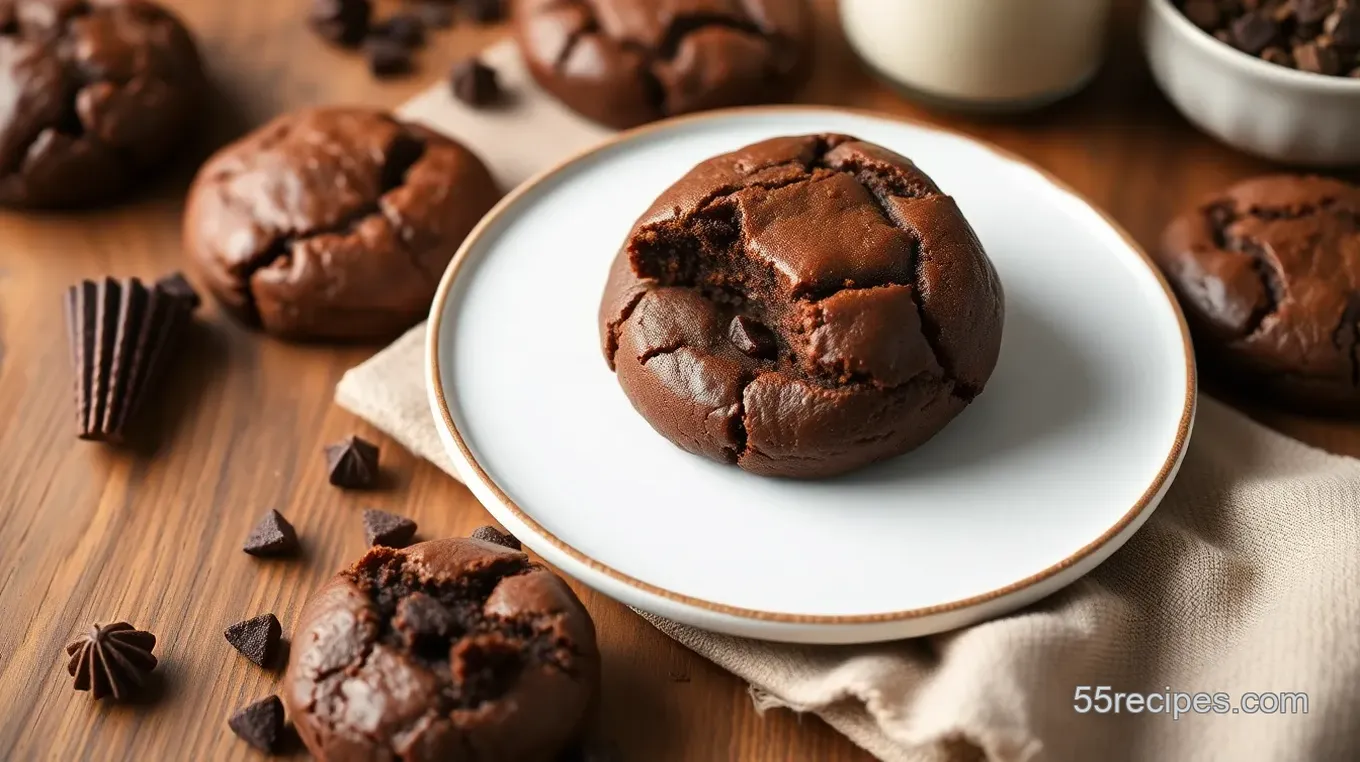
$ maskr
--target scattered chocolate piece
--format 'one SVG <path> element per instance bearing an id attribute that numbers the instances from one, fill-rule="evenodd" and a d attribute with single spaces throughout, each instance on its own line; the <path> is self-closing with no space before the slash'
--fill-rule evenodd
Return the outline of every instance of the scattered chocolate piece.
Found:
<path id="1" fill-rule="evenodd" d="M 243 546 L 244 553 L 262 557 L 290 555 L 298 550 L 298 540 L 293 526 L 276 510 L 271 509 L 256 525 L 249 534 Z"/>
<path id="2" fill-rule="evenodd" d="M 282 635 L 281 626 L 274 614 L 266 613 L 231 625 L 224 631 L 224 635 L 229 644 L 257 666 L 264 667 L 271 663 L 276 652 Z"/>
<path id="3" fill-rule="evenodd" d="M 362 489 L 372 487 L 376 482 L 378 474 L 379 448 L 366 440 L 356 436 L 351 437 L 326 447 L 325 452 L 330 484 L 346 489 Z"/>
<path id="4" fill-rule="evenodd" d="M 1343 76 L 1360 64 L 1360 3 L 1355 0 L 1177 0 L 1177 4 L 1190 21 L 1222 42 L 1270 63 L 1324 75 Z"/>
<path id="5" fill-rule="evenodd" d="M 382 79 L 398 77 L 410 73 L 413 69 L 411 52 L 407 47 L 385 38 L 375 37 L 369 39 L 365 45 L 370 72 L 377 78 Z"/>
<path id="6" fill-rule="evenodd" d="M 96 624 L 87 632 L 67 645 L 66 651 L 69 656 L 68 673 L 75 677 L 74 688 L 81 691 L 91 691 L 95 700 L 110 696 L 115 700 L 126 700 L 145 684 L 147 676 L 157 664 L 157 659 L 152 653 L 157 638 L 151 633 L 137 630 L 125 621 L 103 626 Z"/>
<path id="7" fill-rule="evenodd" d="M 522 546 L 519 540 L 512 535 L 505 533 L 490 525 L 486 525 L 478 528 L 468 536 L 473 539 L 500 545 L 516 550 L 522 550 Z"/>
<path id="8" fill-rule="evenodd" d="M 156 281 L 155 288 L 172 297 L 180 299 L 189 305 L 191 309 L 196 309 L 201 306 L 202 301 L 200 296 L 181 272 L 175 272 Z"/>
<path id="9" fill-rule="evenodd" d="M 496 70 L 474 57 L 455 64 L 451 71 L 450 77 L 452 90 L 455 96 L 460 100 L 475 107 L 487 106 L 500 100 L 502 94 Z"/>
<path id="10" fill-rule="evenodd" d="M 494 23 L 503 19 L 504 15 L 504 7 L 503 0 L 460 0 L 461 10 L 466 17 L 475 23 L 484 24 Z"/>
<path id="11" fill-rule="evenodd" d="M 389 41 L 409 50 L 417 49 L 425 44 L 425 26 L 423 20 L 414 14 L 403 13 L 391 16 L 372 28 L 370 34 Z"/>
<path id="12" fill-rule="evenodd" d="M 372 12 L 371 0 L 313 0 L 309 19 L 312 27 L 323 39 L 340 46 L 354 48 L 362 44 L 369 30 Z"/>
<path id="13" fill-rule="evenodd" d="M 281 701 L 277 696 L 271 695 L 240 710 L 228 720 L 229 727 L 234 734 L 253 747 L 264 752 L 274 752 L 280 749 L 284 735 L 284 711 Z"/>
<path id="14" fill-rule="evenodd" d="M 414 3 L 410 11 L 421 19 L 426 27 L 436 29 L 445 29 L 453 26 L 455 22 L 454 6 L 446 0 L 427 0 L 423 2 Z"/>
<path id="15" fill-rule="evenodd" d="M 130 423 L 149 395 L 190 321 L 199 298 L 172 276 L 149 289 L 137 278 L 118 280 L 106 277 L 100 281 L 87 280 L 67 290 L 65 306 L 75 380 L 78 436 L 83 439 L 118 443 L 124 441 Z"/>
<path id="16" fill-rule="evenodd" d="M 402 548 L 410 542 L 416 532 L 417 524 L 408 518 L 376 509 L 364 509 L 363 520 L 366 539 L 370 546 L 380 545 L 393 548 Z"/>
<path id="17" fill-rule="evenodd" d="M 733 345 L 749 356 L 762 359 L 773 359 L 776 353 L 776 344 L 773 336 L 767 327 L 743 315 L 735 316 L 729 326 L 729 338 Z"/>
<path id="18" fill-rule="evenodd" d="M 437 641 L 447 638 L 456 631 L 457 623 L 450 611 L 436 599 L 422 592 L 417 591 L 400 600 L 397 606 L 393 626 L 402 637 L 408 648 L 417 648 L 424 642 Z"/>

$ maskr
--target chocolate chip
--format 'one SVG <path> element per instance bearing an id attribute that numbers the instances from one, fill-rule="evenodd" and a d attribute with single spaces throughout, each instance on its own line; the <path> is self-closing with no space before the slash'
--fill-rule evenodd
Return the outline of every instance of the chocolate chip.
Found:
<path id="1" fill-rule="evenodd" d="M 1204 30 L 1209 31 L 1219 26 L 1222 16 L 1216 0 L 1187 0 L 1182 11 L 1192 23 Z"/>
<path id="2" fill-rule="evenodd" d="M 729 326 L 729 338 L 733 345 L 749 356 L 760 359 L 774 359 L 777 349 L 773 335 L 767 327 L 743 315 L 735 316 Z"/>
<path id="3" fill-rule="evenodd" d="M 1341 67 L 1341 61 L 1335 49 L 1328 47 L 1324 47 L 1315 42 L 1311 42 L 1294 48 L 1294 57 L 1298 69 L 1310 72 L 1327 75 L 1334 75 L 1340 73 Z"/>
<path id="4" fill-rule="evenodd" d="M 271 509 L 256 525 L 249 534 L 243 546 L 244 552 L 259 557 L 292 555 L 298 548 L 298 542 L 294 527 L 277 511 Z"/>
<path id="5" fill-rule="evenodd" d="M 393 626 L 402 636 L 408 647 L 417 649 L 423 641 L 446 639 L 456 631 L 457 623 L 450 611 L 442 604 L 427 594 L 417 591 L 400 600 L 397 606 Z"/>
<path id="6" fill-rule="evenodd" d="M 264 667 L 271 662 L 277 650 L 281 637 L 281 626 L 274 614 L 268 613 L 233 624 L 226 628 L 224 635 L 229 644 L 257 666 Z"/>
<path id="7" fill-rule="evenodd" d="M 329 484 L 348 489 L 363 489 L 371 487 L 375 484 L 379 473 L 379 448 L 371 442 L 357 436 L 353 436 L 325 447 Z"/>
<path id="8" fill-rule="evenodd" d="M 358 47 L 367 35 L 372 11 L 370 0 L 314 0 L 309 17 L 312 28 L 322 37 L 332 43 L 346 47 Z"/>
<path id="9" fill-rule="evenodd" d="M 370 547 L 379 545 L 395 548 L 405 547 L 413 537 L 418 525 L 408 518 L 376 509 L 366 509 L 363 513 L 363 521 L 366 539 Z"/>
<path id="10" fill-rule="evenodd" d="M 459 4 L 464 14 L 475 23 L 486 24 L 500 21 L 504 16 L 504 9 L 503 0 L 461 0 Z"/>
<path id="11" fill-rule="evenodd" d="M 475 107 L 481 107 L 497 102 L 502 95 L 496 71 L 476 58 L 470 58 L 456 64 L 451 71 L 450 78 L 452 91 L 459 100 Z"/>
<path id="12" fill-rule="evenodd" d="M 412 14 L 403 13 L 391 16 L 372 28 L 371 35 L 383 38 L 407 49 L 417 49 L 425 44 L 425 25 L 422 19 Z"/>
<path id="13" fill-rule="evenodd" d="M 181 300 L 188 305 L 190 310 L 197 309 L 202 303 L 201 297 L 181 272 L 175 272 L 156 281 L 154 287 L 168 296 Z"/>
<path id="14" fill-rule="evenodd" d="M 78 691 L 90 691 L 95 699 L 110 697 L 116 701 L 125 700 L 136 696 L 147 683 L 149 675 L 159 660 L 152 654 L 157 639 L 151 632 L 137 630 L 125 621 L 107 625 L 95 624 L 84 634 L 67 645 L 66 652 L 70 658 L 68 662 L 68 672 L 75 678 L 73 686 Z"/>
<path id="15" fill-rule="evenodd" d="M 414 69 L 410 50 L 405 46 L 386 38 L 375 37 L 369 39 L 365 46 L 370 71 L 374 77 L 381 79 L 392 78 L 408 74 Z"/>
<path id="16" fill-rule="evenodd" d="M 507 533 L 503 533 L 493 526 L 487 525 L 478 528 L 469 535 L 470 539 L 478 540 L 507 547 L 516 550 L 521 550 L 522 546 L 519 540 L 513 536 Z"/>
<path id="17" fill-rule="evenodd" d="M 281 748 L 284 736 L 284 709 L 278 697 L 272 695 L 240 710 L 229 719 L 228 724 L 233 733 L 253 747 L 264 752 L 275 752 Z"/>
<path id="18" fill-rule="evenodd" d="M 1258 54 L 1274 41 L 1279 32 L 1279 26 L 1266 12 L 1256 11 L 1244 15 L 1234 20 L 1231 29 L 1235 46 L 1247 53 Z"/>

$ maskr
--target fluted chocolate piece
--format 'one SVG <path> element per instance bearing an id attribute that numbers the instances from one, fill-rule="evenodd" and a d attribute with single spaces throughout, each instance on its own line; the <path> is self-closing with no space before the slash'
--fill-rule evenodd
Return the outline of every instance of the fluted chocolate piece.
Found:
<path id="1" fill-rule="evenodd" d="M 68 672 L 75 677 L 74 688 L 81 691 L 91 691 L 95 699 L 110 697 L 116 700 L 126 700 L 145 684 L 146 676 L 156 667 L 157 659 L 152 653 L 156 640 L 152 633 L 137 630 L 125 621 L 108 625 L 96 624 L 85 634 L 68 644 L 66 651 L 69 656 Z"/>
<path id="2" fill-rule="evenodd" d="M 182 277 L 170 276 L 149 289 L 138 278 L 87 280 L 69 288 L 66 297 L 66 310 L 75 379 L 78 436 L 83 439 L 113 442 L 123 442 L 128 427 L 166 365 L 199 302 L 198 296 Z"/>

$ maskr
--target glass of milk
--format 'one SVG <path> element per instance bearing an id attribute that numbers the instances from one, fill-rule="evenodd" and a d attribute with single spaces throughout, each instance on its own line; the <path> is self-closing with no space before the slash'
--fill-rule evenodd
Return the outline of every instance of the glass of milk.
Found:
<path id="1" fill-rule="evenodd" d="M 1077 92 L 1094 77 L 1103 59 L 1112 0 L 839 0 L 844 30 L 853 48 L 881 76 L 921 99 L 948 107 L 997 111 L 1021 111 L 1042 107 Z"/>

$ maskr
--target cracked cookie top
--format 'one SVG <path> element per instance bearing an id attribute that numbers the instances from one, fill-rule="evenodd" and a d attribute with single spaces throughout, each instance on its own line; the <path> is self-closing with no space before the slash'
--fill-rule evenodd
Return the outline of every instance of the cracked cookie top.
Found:
<path id="1" fill-rule="evenodd" d="M 191 188 L 184 228 L 185 246 L 199 274 L 217 298 L 236 314 L 272 333 L 296 339 L 368 340 L 393 336 L 424 317 L 443 271 L 468 232 L 500 197 L 493 180 L 480 159 L 453 140 L 418 125 L 404 123 L 382 112 L 351 108 L 305 110 L 279 118 L 219 152 L 200 171 Z"/>
<path id="2" fill-rule="evenodd" d="M 668 116 L 694 111 L 778 100 L 795 87 L 805 71 L 811 20 L 804 0 L 514 0 L 512 13 L 516 39 L 534 77 L 547 89 L 584 116 L 614 127 L 626 128 Z"/>
<path id="3" fill-rule="evenodd" d="M 603 352 L 634 405 L 663 434 L 685 449 L 762 474 L 811 477 L 840 473 L 910 449 L 929 438 L 980 392 L 996 365 L 1002 326 L 1002 292 L 993 267 L 955 202 L 907 158 L 845 134 L 775 138 L 702 162 L 662 194 L 636 223 L 613 266 L 599 313 Z"/>
<path id="4" fill-rule="evenodd" d="M 470 538 L 425 542 L 403 550 L 376 548 L 317 592 L 303 610 L 296 628 L 282 694 L 300 736 L 318 760 L 399 759 L 409 762 L 460 759 L 550 760 L 581 733 L 598 684 L 599 659 L 591 620 L 565 582 L 518 551 Z"/>
<path id="5" fill-rule="evenodd" d="M 0 204 L 56 208 L 100 201 L 132 185 L 170 155 L 174 146 L 182 142 L 199 104 L 204 79 L 195 45 L 181 22 L 160 6 L 140 0 L 0 0 Z"/>
<path id="6" fill-rule="evenodd" d="M 1338 405 L 1353 407 L 1360 399 L 1360 217 L 1360 187 L 1329 178 L 1277 175 L 1248 180 L 1208 199 L 1173 222 L 1164 235 L 1159 259 L 1197 333 L 1207 344 L 1288 395 L 1316 397 L 1323 407 Z"/>

